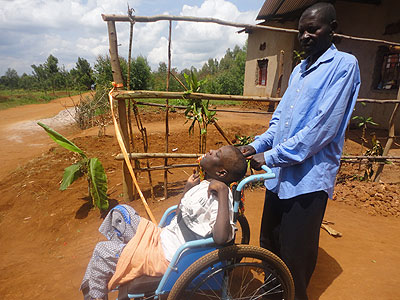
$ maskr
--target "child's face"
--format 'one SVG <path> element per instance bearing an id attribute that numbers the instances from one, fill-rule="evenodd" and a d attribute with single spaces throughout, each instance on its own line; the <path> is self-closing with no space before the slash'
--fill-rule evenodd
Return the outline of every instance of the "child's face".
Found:
<path id="1" fill-rule="evenodd" d="M 208 176 L 215 179 L 221 179 L 221 175 L 224 176 L 226 175 L 227 171 L 224 166 L 226 162 L 229 162 L 229 158 L 233 155 L 232 154 L 231 146 L 224 146 L 216 150 L 211 150 L 205 154 L 201 161 L 200 160 L 200 165 Z"/>

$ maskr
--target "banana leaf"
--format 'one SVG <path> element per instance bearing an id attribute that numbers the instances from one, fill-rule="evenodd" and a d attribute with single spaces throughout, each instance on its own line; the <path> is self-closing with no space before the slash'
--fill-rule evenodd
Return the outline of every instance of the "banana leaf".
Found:
<path id="1" fill-rule="evenodd" d="M 100 210 L 104 210 L 108 209 L 109 203 L 108 204 L 107 187 L 107 177 L 103 167 L 100 161 L 96 158 L 91 158 L 89 161 L 89 166 L 88 170 L 90 181 L 90 191 L 92 198 L 94 206 L 98 207 Z"/>
<path id="2" fill-rule="evenodd" d="M 65 167 L 64 173 L 61 184 L 59 189 L 62 190 L 62 191 L 67 189 L 67 187 L 77 179 L 84 175 L 84 174 L 81 169 L 82 165 L 82 162 L 78 162 L 66 168 Z"/>
<path id="3" fill-rule="evenodd" d="M 73 152 L 79 153 L 83 158 L 87 158 L 84 152 L 72 142 L 51 128 L 44 124 L 40 122 L 36 123 L 42 127 L 55 142 L 66 149 Z"/>

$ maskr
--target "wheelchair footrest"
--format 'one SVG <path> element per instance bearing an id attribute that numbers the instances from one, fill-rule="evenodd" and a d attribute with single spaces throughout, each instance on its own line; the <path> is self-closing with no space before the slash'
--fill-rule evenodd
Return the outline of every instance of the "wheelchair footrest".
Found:
<path id="1" fill-rule="evenodd" d="M 154 294 L 154 292 L 157 288 L 162 278 L 162 276 L 158 277 L 146 276 L 141 276 L 131 281 L 120 286 L 119 285 L 118 292 L 119 290 L 118 298 L 119 300 L 128 299 L 129 299 L 128 294 Z"/>

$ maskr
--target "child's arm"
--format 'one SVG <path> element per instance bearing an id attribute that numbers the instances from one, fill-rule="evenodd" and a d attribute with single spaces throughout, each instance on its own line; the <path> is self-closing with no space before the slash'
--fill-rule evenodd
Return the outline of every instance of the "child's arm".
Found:
<path id="1" fill-rule="evenodd" d="M 213 228 L 213 238 L 216 244 L 223 244 L 228 242 L 231 237 L 231 231 L 232 231 L 230 222 L 229 213 L 229 189 L 227 185 L 220 181 L 216 180 L 211 180 L 208 190 L 208 195 L 213 194 L 217 197 L 218 201 L 218 211 L 217 215 L 216 222 Z"/>

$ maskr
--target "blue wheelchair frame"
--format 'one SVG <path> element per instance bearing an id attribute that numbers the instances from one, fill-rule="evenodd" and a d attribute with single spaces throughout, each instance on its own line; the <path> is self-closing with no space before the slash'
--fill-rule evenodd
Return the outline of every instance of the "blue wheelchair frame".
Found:
<path id="1" fill-rule="evenodd" d="M 223 247 L 224 246 L 216 245 L 212 237 L 196 240 L 187 242 L 179 247 L 171 261 L 157 288 L 154 293 L 154 299 L 159 299 L 159 296 L 170 292 L 173 286 L 179 277 L 192 263 L 210 252 Z M 234 213 L 237 214 L 239 209 L 240 195 L 246 184 L 258 181 L 263 181 L 268 179 L 275 178 L 275 174 L 265 165 L 261 167 L 266 173 L 252 175 L 245 178 L 238 184 L 234 196 Z M 164 227 L 171 221 L 177 208 L 177 204 L 166 210 L 159 224 L 159 227 Z M 128 293 L 128 298 L 140 298 L 145 297 L 145 294 L 132 294 Z"/>

